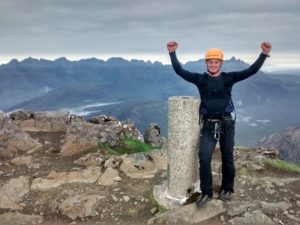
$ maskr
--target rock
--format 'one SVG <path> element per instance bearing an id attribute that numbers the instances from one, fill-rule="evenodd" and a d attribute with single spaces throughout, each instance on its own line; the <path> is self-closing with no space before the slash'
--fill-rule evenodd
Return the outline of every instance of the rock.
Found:
<path id="1" fill-rule="evenodd" d="M 162 141 L 160 129 L 158 125 L 154 123 L 151 123 L 147 128 L 145 131 L 144 135 L 144 139 L 145 143 L 149 144 L 154 147 L 158 147 L 162 145 Z"/>
<path id="2" fill-rule="evenodd" d="M 152 160 L 147 159 L 147 157 L 143 154 L 140 153 L 136 154 L 124 155 L 120 157 L 123 159 L 123 163 L 121 165 L 120 170 L 126 174 L 128 176 L 132 178 L 142 179 L 149 178 L 153 178 L 157 172 L 158 171 L 154 164 Z"/>
<path id="3" fill-rule="evenodd" d="M 233 225 L 271 225 L 275 225 L 275 223 L 266 215 L 260 210 L 257 210 L 250 214 L 246 214 L 242 217 L 236 217 L 228 221 Z"/>
<path id="4" fill-rule="evenodd" d="M 150 210 L 150 211 L 152 215 L 156 214 L 158 211 L 157 207 L 155 207 Z"/>
<path id="5" fill-rule="evenodd" d="M 47 190 L 53 188 L 55 188 L 63 184 L 74 183 L 93 183 L 97 181 L 101 174 L 100 168 L 98 167 L 87 167 L 89 168 L 80 171 L 72 172 L 61 172 L 57 173 L 54 171 L 50 173 L 47 177 L 48 178 L 37 178 L 33 179 L 31 187 L 32 190 Z"/>
<path id="6" fill-rule="evenodd" d="M 119 158 L 121 158 L 123 162 L 120 167 L 120 170 L 126 174 L 128 176 L 132 178 L 143 179 L 150 178 L 154 177 L 157 172 L 161 170 L 166 170 L 167 168 L 167 160 L 166 153 L 162 151 L 153 151 L 153 152 L 145 154 L 143 153 L 139 153 L 127 155 L 124 155 Z"/>
<path id="7" fill-rule="evenodd" d="M 128 138 L 132 138 L 138 140 L 143 141 L 143 138 L 140 132 L 134 125 L 134 124 L 128 121 L 126 121 L 122 123 L 122 132 L 120 133 L 120 137 L 122 138 L 126 137 Z"/>
<path id="8" fill-rule="evenodd" d="M 62 147 L 61 154 L 63 156 L 69 156 L 81 153 L 93 148 L 97 147 L 98 143 L 98 140 L 103 129 L 103 128 L 98 125 L 87 123 L 72 123 L 68 128 L 66 134 L 65 142 Z"/>
<path id="9" fill-rule="evenodd" d="M 22 199 L 24 195 L 28 193 L 29 191 L 29 177 L 22 176 L 18 178 L 13 178 L 1 187 L 0 192 L 0 208 L 13 209 L 13 210 L 22 209 L 23 207 L 22 205 L 18 204 Z"/>
<path id="10" fill-rule="evenodd" d="M 15 165 L 24 165 L 24 164 L 28 166 L 29 165 L 32 163 L 32 156 L 22 156 L 18 157 L 15 157 L 15 158 L 11 160 L 11 163 Z"/>
<path id="11" fill-rule="evenodd" d="M 157 170 L 167 170 L 167 157 L 166 150 L 165 152 L 163 148 L 162 150 L 158 151 L 153 151 L 149 153 L 145 154 L 145 157 L 149 160 L 153 162 Z"/>
<path id="12" fill-rule="evenodd" d="M 247 203 L 243 202 L 231 201 L 233 202 L 230 202 L 226 205 L 228 209 L 228 215 L 233 216 L 241 215 L 242 214 L 246 212 L 248 207 L 252 207 L 254 205 L 248 202 Z"/>
<path id="13" fill-rule="evenodd" d="M 102 174 L 98 180 L 98 184 L 106 186 L 109 186 L 114 184 L 114 179 L 117 177 L 119 177 L 118 171 L 114 169 L 109 167 L 110 168 L 107 168 L 103 174 Z"/>
<path id="14" fill-rule="evenodd" d="M 118 200 L 118 199 L 115 195 L 111 195 L 111 196 L 113 200 L 113 201 L 117 202 Z"/>
<path id="15" fill-rule="evenodd" d="M 264 165 L 254 164 L 255 163 L 251 164 L 247 167 L 251 170 L 256 171 L 263 171 L 264 169 Z"/>
<path id="16" fill-rule="evenodd" d="M 288 213 L 291 214 L 295 214 L 295 211 L 293 210 L 289 210 Z"/>
<path id="17" fill-rule="evenodd" d="M 84 195 L 79 195 L 71 196 L 66 199 L 60 204 L 59 203 L 58 209 L 62 214 L 67 216 L 72 219 L 88 217 L 89 216 L 97 216 L 98 214 L 96 210 L 100 202 L 100 199 L 104 198 L 104 196 L 92 195 L 82 194 Z"/>
<path id="18" fill-rule="evenodd" d="M 43 221 L 43 217 L 42 217 L 38 215 L 27 215 L 19 213 L 8 212 L 6 213 L 0 214 L 0 218 L 1 224 L 6 225 L 34 225 L 41 224 Z"/>
<path id="19" fill-rule="evenodd" d="M 268 148 L 261 153 L 269 157 L 270 158 L 277 158 L 279 155 L 278 149 L 277 151 L 275 148 L 268 147 L 270 148 Z"/>
<path id="20" fill-rule="evenodd" d="M 51 201 L 49 205 L 50 211 L 52 213 L 57 213 L 58 211 L 58 207 L 60 203 L 56 200 L 55 199 Z"/>
<path id="21" fill-rule="evenodd" d="M 276 191 L 273 189 L 269 187 L 266 187 L 265 190 L 266 193 L 270 195 L 273 195 Z"/>
<path id="22" fill-rule="evenodd" d="M 6 116 L 4 112 L 0 110 L 0 123 Z"/>
<path id="23" fill-rule="evenodd" d="M 125 202 L 129 202 L 130 198 L 129 196 L 123 196 L 123 198 Z"/>
<path id="24" fill-rule="evenodd" d="M 18 153 L 24 153 L 30 151 L 37 150 L 40 148 L 42 148 L 42 144 L 35 140 L 30 137 L 27 133 L 22 130 L 10 120 L 6 117 L 5 117 L 1 120 L 0 127 L 0 158 L 8 159 L 12 158 Z"/>
<path id="25" fill-rule="evenodd" d="M 220 217 L 220 221 L 224 223 L 225 222 L 225 218 L 222 214 Z"/>
<path id="26" fill-rule="evenodd" d="M 105 161 L 105 159 L 103 155 L 99 153 L 87 153 L 89 154 L 85 155 L 74 162 L 75 164 L 87 166 L 98 166 L 102 167 Z"/>
<path id="27" fill-rule="evenodd" d="M 114 176 L 114 181 L 121 181 L 123 179 L 119 176 L 115 177 Z"/>
<path id="28" fill-rule="evenodd" d="M 50 111 L 48 112 L 40 112 L 32 113 L 33 117 L 32 115 L 29 119 L 23 120 L 17 120 L 17 119 L 13 122 L 16 124 L 24 130 L 29 131 L 34 131 L 55 132 L 65 132 L 67 129 L 67 124 L 65 120 L 65 118 L 68 113 L 69 112 L 59 111 Z"/>
<path id="29" fill-rule="evenodd" d="M 101 124 L 106 122 L 119 121 L 114 117 L 104 115 L 100 115 L 98 116 L 97 116 L 88 120 L 89 123 L 97 124 Z"/>
<path id="30" fill-rule="evenodd" d="M 120 138 L 118 132 L 118 127 L 111 125 L 106 124 L 102 125 L 87 123 L 74 123 L 68 127 L 66 136 L 66 140 L 62 148 L 61 152 L 63 156 L 67 156 L 77 154 L 85 151 L 91 148 L 98 147 L 98 144 L 107 144 L 113 147 L 120 145 Z"/>
<path id="31" fill-rule="evenodd" d="M 110 158 L 106 160 L 104 164 L 104 168 L 108 168 L 110 167 L 115 169 L 119 168 L 123 161 L 124 160 L 120 157 L 116 156 L 111 156 Z"/>
<path id="32" fill-rule="evenodd" d="M 299 165 L 300 163 L 300 153 L 299 149 L 300 143 L 300 127 L 290 127 L 272 134 L 264 138 L 259 141 L 258 145 L 275 149 L 279 151 L 280 158 L 281 158 L 287 161 L 295 163 Z"/>
<path id="33" fill-rule="evenodd" d="M 25 121 L 23 120 L 28 120 L 34 118 L 34 113 L 30 111 L 17 111 L 13 112 L 9 114 L 9 118 L 14 121 L 14 120 Z"/>
<path id="34" fill-rule="evenodd" d="M 78 122 L 74 122 L 69 125 L 67 130 L 66 139 L 61 152 L 63 156 L 67 156 L 74 155 L 79 153 L 84 152 L 90 149 L 99 147 L 105 149 L 107 145 L 111 147 L 116 147 L 120 145 L 120 140 L 125 137 L 135 139 L 139 139 L 140 133 L 137 128 L 136 129 L 132 123 L 126 122 L 123 124 L 119 121 L 111 117 L 101 116 L 98 118 L 94 118 L 89 121 L 94 123 Z"/>
<path id="35" fill-rule="evenodd" d="M 150 219 L 147 223 L 149 225 L 157 223 L 162 224 L 160 223 L 171 224 L 183 224 L 187 225 L 192 224 L 200 224 L 201 222 L 206 220 L 217 216 L 226 211 L 222 201 L 218 200 L 211 200 L 205 205 L 200 209 L 197 209 L 196 205 L 195 204 L 191 204 L 183 206 L 173 209 L 169 210 Z"/>
<path id="36" fill-rule="evenodd" d="M 291 204 L 283 201 L 282 202 L 270 203 L 263 201 L 261 201 L 260 204 L 261 207 L 263 212 L 270 216 L 273 215 L 277 214 L 280 211 L 284 211 L 291 207 Z"/>

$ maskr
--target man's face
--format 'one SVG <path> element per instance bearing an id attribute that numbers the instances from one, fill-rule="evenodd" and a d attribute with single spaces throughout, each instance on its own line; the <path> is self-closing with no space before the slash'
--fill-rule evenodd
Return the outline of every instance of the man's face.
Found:
<path id="1" fill-rule="evenodd" d="M 218 59 L 210 59 L 206 60 L 206 61 L 208 73 L 209 71 L 211 74 L 215 74 L 219 73 L 220 69 L 222 65 L 222 60 Z"/>

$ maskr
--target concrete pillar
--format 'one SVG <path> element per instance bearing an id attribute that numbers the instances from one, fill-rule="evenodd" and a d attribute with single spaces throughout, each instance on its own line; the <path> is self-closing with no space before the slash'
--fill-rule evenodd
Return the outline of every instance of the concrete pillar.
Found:
<path id="1" fill-rule="evenodd" d="M 159 203 L 167 208 L 173 208 L 185 202 L 187 198 L 199 189 L 199 170 L 198 153 L 200 132 L 199 117 L 199 111 L 200 99 L 196 97 L 185 97 L 170 97 L 168 101 L 168 143 L 167 147 L 168 169 L 168 177 L 167 182 L 154 188 L 154 196 Z"/>

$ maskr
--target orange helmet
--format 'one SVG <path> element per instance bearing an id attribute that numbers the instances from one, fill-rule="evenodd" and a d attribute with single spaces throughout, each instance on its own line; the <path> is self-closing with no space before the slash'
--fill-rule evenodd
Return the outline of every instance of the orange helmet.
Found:
<path id="1" fill-rule="evenodd" d="M 213 49 L 209 49 L 206 54 L 205 56 L 205 60 L 210 59 L 218 59 L 223 60 L 223 53 L 221 49 L 217 48 L 211 48 Z"/>

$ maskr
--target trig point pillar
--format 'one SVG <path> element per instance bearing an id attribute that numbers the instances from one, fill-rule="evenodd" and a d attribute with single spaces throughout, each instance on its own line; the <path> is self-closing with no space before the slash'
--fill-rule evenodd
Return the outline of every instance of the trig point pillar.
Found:
<path id="1" fill-rule="evenodd" d="M 198 190 L 199 186 L 199 169 L 198 154 L 200 134 L 199 111 L 200 99 L 196 97 L 187 97 L 178 96 L 174 97 L 170 97 L 168 101 L 168 143 L 167 147 L 168 169 L 168 178 L 166 183 L 159 186 L 155 186 L 153 195 L 159 203 L 167 208 L 173 208 L 185 202 L 188 197 Z"/>

